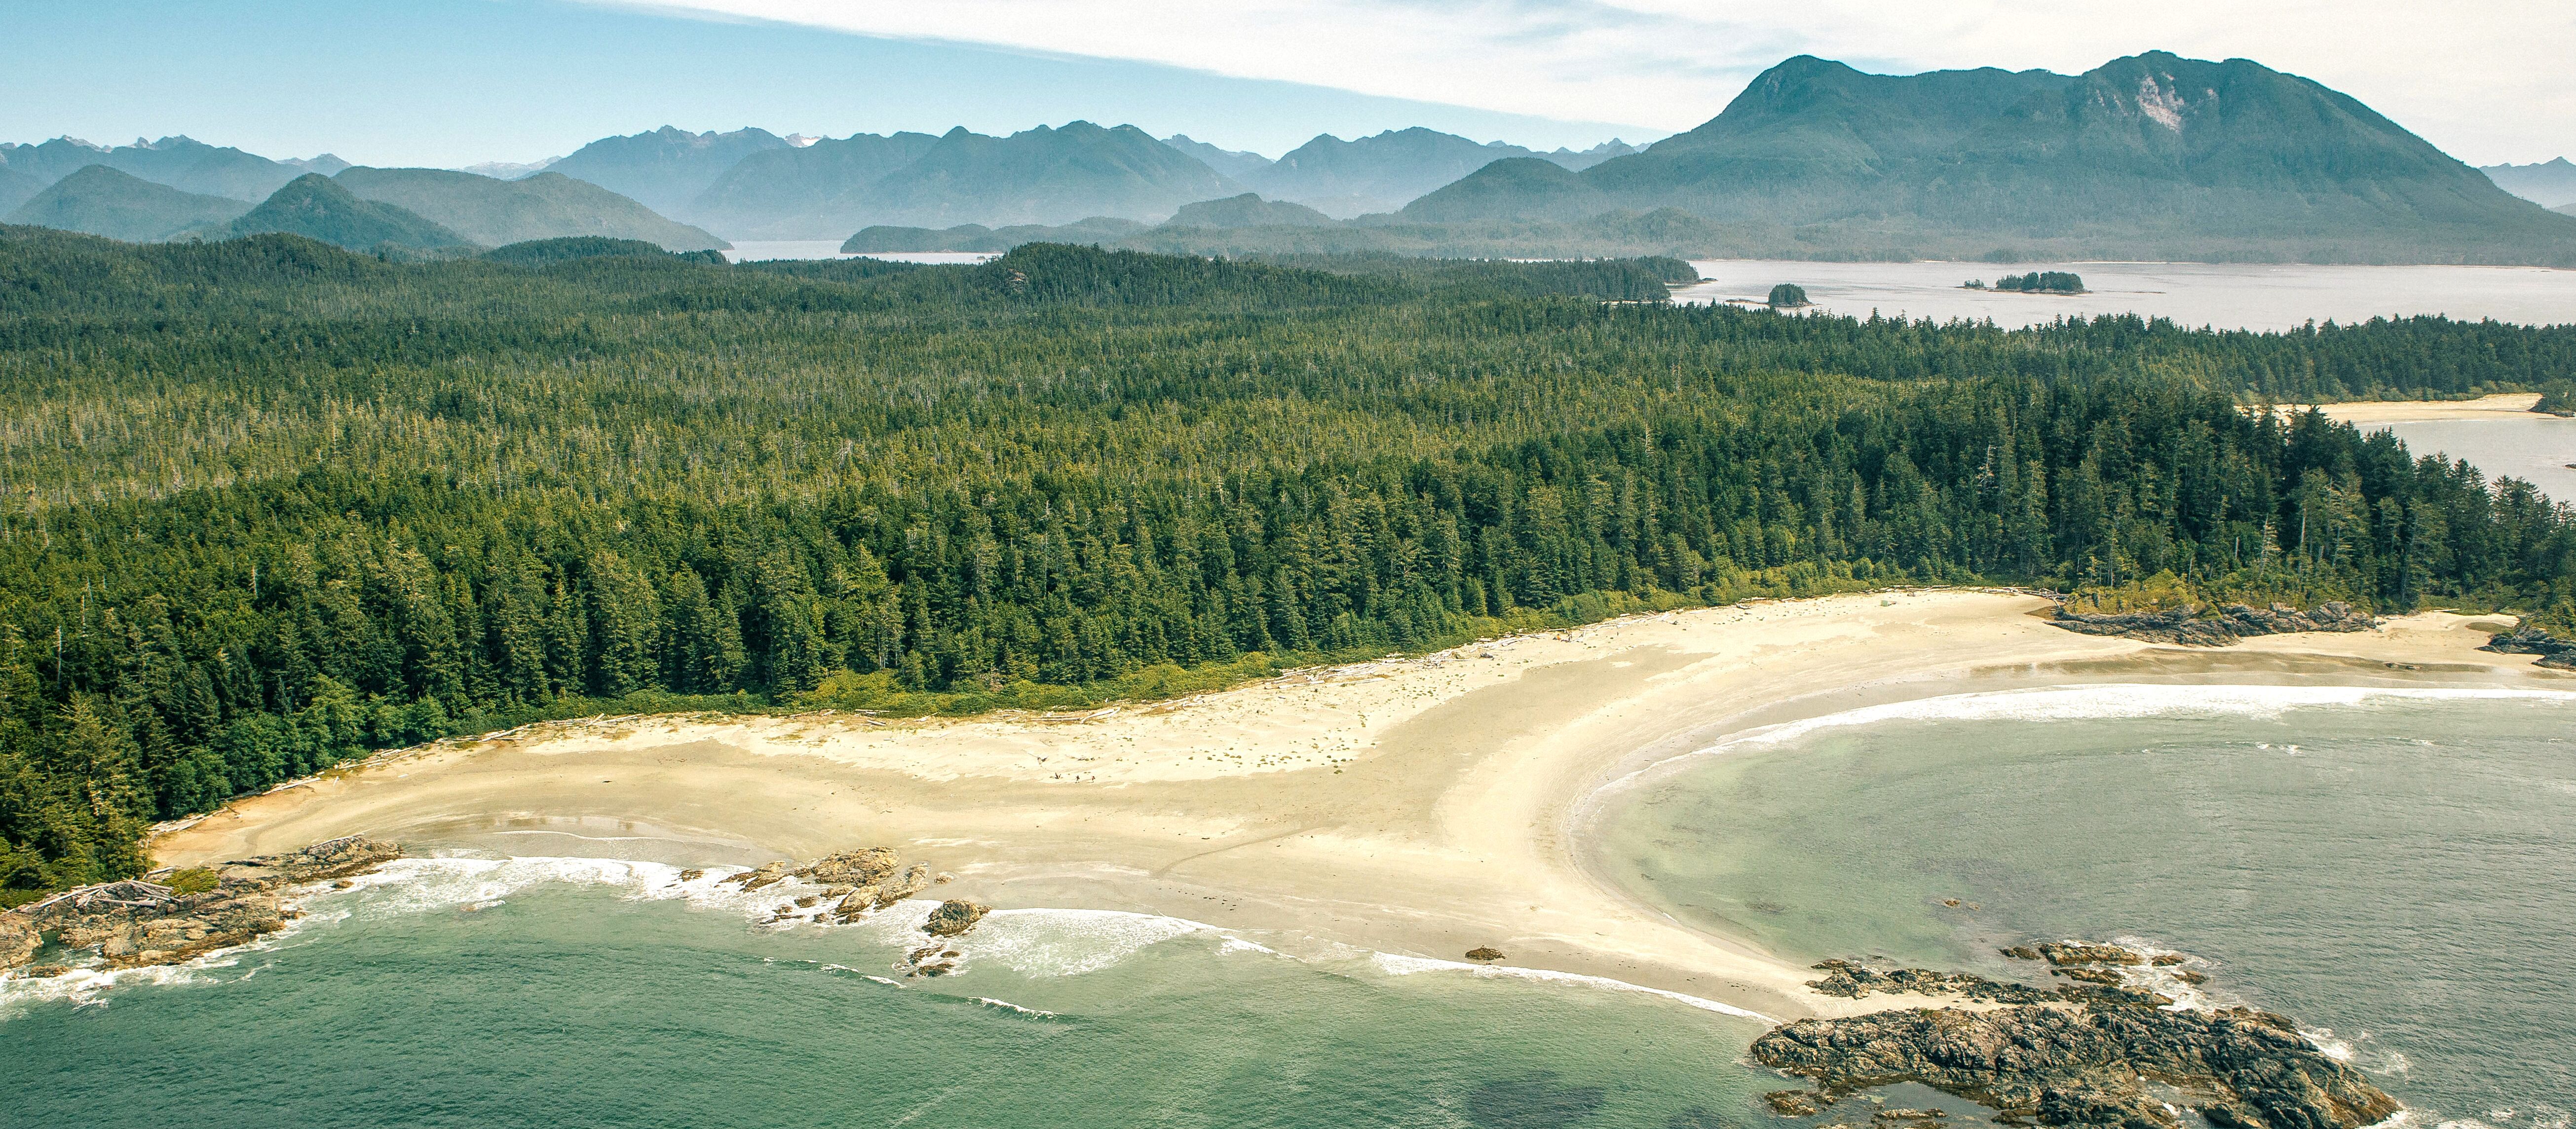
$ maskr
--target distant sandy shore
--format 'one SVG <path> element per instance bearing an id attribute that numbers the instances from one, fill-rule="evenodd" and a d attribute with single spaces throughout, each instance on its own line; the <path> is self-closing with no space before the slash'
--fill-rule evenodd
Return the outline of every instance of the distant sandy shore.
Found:
<path id="1" fill-rule="evenodd" d="M 2503 393 L 2470 400 L 2442 401 L 2373 401 L 2321 404 L 2315 406 L 2331 419 L 2356 425 L 2499 418 L 2533 418 L 2530 411 L 2540 398 L 2540 393 Z M 2304 405 L 2290 410 L 2305 411 Z"/>
<path id="2" fill-rule="evenodd" d="M 1883 1006 L 1817 996 L 1802 986 L 1814 974 L 1741 941 L 1678 923 L 1596 876 L 1576 838 L 1591 797 L 1618 775 L 1745 728 L 1891 701 L 2015 686 L 2148 681 L 2576 687 L 2576 678 L 2532 669 L 2533 658 L 2476 652 L 2498 621 L 2428 612 L 2365 634 L 2275 636 L 2212 652 L 2064 633 L 2035 617 L 2045 599 L 2001 592 L 1934 589 L 1681 612 L 1471 645 L 1440 654 L 1301 674 L 1175 703 L 1064 718 L 881 723 L 858 717 L 621 719 L 534 727 L 499 738 L 429 747 L 235 804 L 152 844 L 160 862 L 185 865 L 273 851 L 358 832 L 413 846 L 738 865 L 883 843 L 961 877 L 940 892 L 1005 906 L 1110 909 L 1169 915 L 1276 938 L 1451 960 L 1477 945 L 1504 949 L 1510 965 L 1616 978 L 1788 1018 Z"/>

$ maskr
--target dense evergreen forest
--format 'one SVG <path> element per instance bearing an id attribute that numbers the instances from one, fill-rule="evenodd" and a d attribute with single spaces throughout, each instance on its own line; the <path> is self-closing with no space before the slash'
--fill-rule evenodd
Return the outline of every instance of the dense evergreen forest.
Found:
<path id="1" fill-rule="evenodd" d="M 908 713 L 1073 705 L 1215 685 L 1295 665 L 1649 609 L 1918 581 L 2117 587 L 2150 578 L 2207 593 L 2551 609 L 2576 594 L 2576 518 L 2531 493 L 2309 415 L 2246 411 L 2260 402 L 2538 388 L 2576 372 L 2576 331 L 2418 319 L 2251 335 L 2113 317 L 2023 331 L 1662 304 L 1670 263 L 1233 262 L 1034 245 L 979 267 L 915 267 L 864 260 L 734 266 L 597 242 L 431 263 L 394 263 L 287 236 L 157 247 L 0 227 L 0 888 L 26 892 L 137 871 L 142 828 L 373 750 L 550 716 L 671 709 L 862 708 Z"/>

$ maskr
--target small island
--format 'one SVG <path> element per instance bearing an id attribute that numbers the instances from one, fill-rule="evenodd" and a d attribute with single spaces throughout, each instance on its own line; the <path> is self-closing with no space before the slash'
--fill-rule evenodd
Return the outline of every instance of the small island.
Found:
<path id="1" fill-rule="evenodd" d="M 1971 279 L 1962 285 L 1964 289 L 2062 295 L 2088 294 L 2079 275 L 2071 272 L 2048 271 L 1999 278 L 1990 287 L 1982 280 Z"/>
<path id="2" fill-rule="evenodd" d="M 1768 306 L 1778 309 L 1806 307 L 1812 304 L 1803 288 L 1795 284 L 1782 283 L 1774 286 L 1770 291 L 1766 300 Z"/>

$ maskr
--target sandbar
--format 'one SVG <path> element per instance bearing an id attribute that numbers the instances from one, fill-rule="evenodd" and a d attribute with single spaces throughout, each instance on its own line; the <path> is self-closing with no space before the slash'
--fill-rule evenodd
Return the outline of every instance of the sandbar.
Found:
<path id="1" fill-rule="evenodd" d="M 554 723 L 402 751 L 236 803 L 155 837 L 156 860 L 177 866 L 242 857 L 362 832 L 419 850 L 469 849 L 528 856 L 612 856 L 697 865 L 742 864 L 883 844 L 959 877 L 940 892 L 1003 906 L 1124 910 L 1181 917 L 1299 947 L 1340 946 L 1451 961 L 1479 945 L 1503 949 L 1511 966 L 1617 979 L 1789 1019 L 1888 1006 L 1821 996 L 1803 987 L 1815 974 L 1747 942 L 1680 923 L 1624 891 L 1586 852 L 1582 829 L 1611 781 L 1744 728 L 1894 701 L 2015 686 L 2137 681 L 2576 688 L 2576 677 L 2533 667 L 2533 657 L 2475 651 L 2508 617 L 2418 613 L 2363 633 L 2271 636 L 2212 651 L 2074 634 L 2046 624 L 2047 599 L 2008 590 L 1924 589 L 1686 610 L 1471 644 L 1435 654 L 1308 671 L 1186 700 L 1068 715 L 895 722 L 853 715 L 641 717 Z"/>
<path id="2" fill-rule="evenodd" d="M 2362 401 L 2313 405 L 2331 419 L 2364 427 L 2375 424 L 2508 418 L 2535 418 L 2530 411 L 2542 396 L 2538 393 L 2501 393 L 2468 400 L 2432 401 Z M 2306 410 L 2306 406 L 2287 406 L 2285 410 L 2297 412 Z"/>

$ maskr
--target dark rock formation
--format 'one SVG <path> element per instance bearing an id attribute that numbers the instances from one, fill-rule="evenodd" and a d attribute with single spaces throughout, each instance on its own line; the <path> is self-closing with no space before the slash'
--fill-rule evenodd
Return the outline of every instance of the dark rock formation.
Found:
<path id="1" fill-rule="evenodd" d="M 959 936 L 969 931 L 990 911 L 990 907 L 969 901 L 953 899 L 944 902 L 930 914 L 923 927 L 924 932 L 932 936 L 945 937 Z"/>
<path id="2" fill-rule="evenodd" d="M 2369 614 L 2340 602 L 2329 602 L 2305 611 L 2278 603 L 2262 609 L 2240 604 L 2225 605 L 2216 616 L 2207 616 L 2197 607 L 2112 615 L 2075 613 L 2059 607 L 2053 624 L 2080 633 L 2195 646 L 2225 647 L 2242 638 L 2291 632 L 2357 632 L 2371 629 L 2376 621 Z"/>
<path id="3" fill-rule="evenodd" d="M 790 860 L 777 860 L 721 880 L 752 892 L 794 877 L 827 887 L 822 897 L 838 899 L 826 914 L 843 923 L 894 904 L 931 884 L 930 869 L 917 863 L 905 868 L 894 848 L 870 847 L 831 855 L 800 864 Z M 798 907 L 812 904 L 800 898 Z"/>
<path id="4" fill-rule="evenodd" d="M 2118 987 L 2118 978 L 2076 985 L 2040 986 L 1993 980 L 1973 974 L 1916 969 L 1876 970 L 1854 961 L 1827 960 L 1815 966 L 1827 975 L 1807 985 L 1824 995 L 1858 999 L 1875 993 L 1955 996 L 1972 1001 L 2013 1004 L 2103 1002 L 2122 1005 L 2160 1006 L 2173 1002 L 2165 996 Z M 2040 959 L 2034 950 L 2028 959 Z"/>
<path id="5" fill-rule="evenodd" d="M 1464 954 L 1467 959 L 1479 962 L 1490 962 L 1505 959 L 1506 955 L 1503 951 L 1490 947 L 1480 947 L 1468 951 Z"/>
<path id="6" fill-rule="evenodd" d="M 292 887 L 337 879 L 371 870 L 401 855 L 392 843 L 352 836 L 281 854 L 228 862 L 215 870 L 212 884 L 188 893 L 153 881 L 127 880 L 71 890 L 0 916 L 0 967 L 16 966 L 34 955 L 23 939 L 49 930 L 68 948 L 96 948 L 111 968 L 177 963 L 277 931 L 299 914 L 283 899 Z"/>
<path id="7" fill-rule="evenodd" d="M 2081 942 L 2042 942 L 2035 947 L 2039 955 L 2053 965 L 2060 967 L 2093 964 L 2108 964 L 2130 966 L 2146 963 L 2147 957 L 2122 946 Z"/>
<path id="8" fill-rule="evenodd" d="M 1751 1056 L 1764 1065 L 1815 1080 L 1826 1098 L 1897 1082 L 1916 1081 L 1990 1107 L 2011 1118 L 2031 1118 L 2050 1125 L 2105 1125 L 2133 1129 L 2178 1129 L 2180 1119 L 2146 1088 L 2150 1081 L 2179 1090 L 2180 1101 L 2226 1129 L 2358 1129 L 2393 1115 L 2399 1105 L 2355 1070 L 2319 1052 L 2283 1017 L 2241 1008 L 2209 1013 L 2095 1003 L 2079 1008 L 2021 1005 L 1980 1013 L 1951 1009 L 1913 1009 L 1831 1020 L 1803 1020 L 1776 1028 L 1755 1042 Z"/>
<path id="9" fill-rule="evenodd" d="M 2492 635 L 2490 643 L 2478 649 L 2496 653 L 2543 655 L 2537 665 L 2557 669 L 2576 669 L 2576 641 L 2561 639 L 2537 628 L 2523 625 L 2512 632 Z"/>
<path id="10" fill-rule="evenodd" d="M 1775 1113 L 1790 1117 L 1806 1117 L 1818 1115 L 1832 1104 L 1833 1097 L 1814 1091 L 1790 1089 L 1771 1092 L 1763 1095 L 1763 1099 Z"/>

